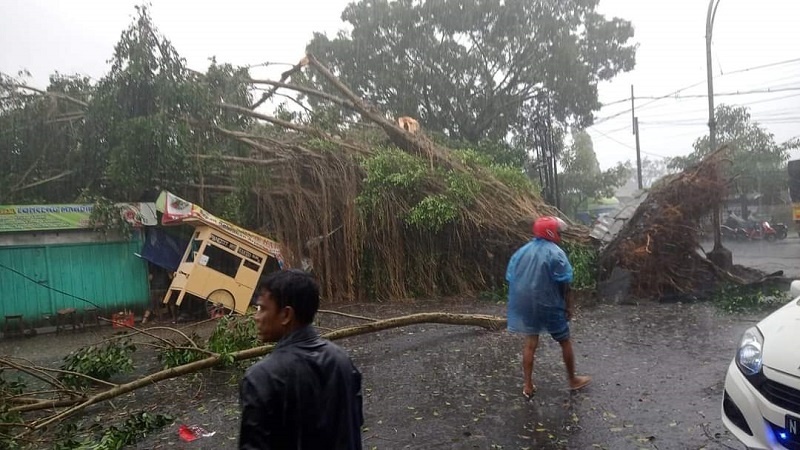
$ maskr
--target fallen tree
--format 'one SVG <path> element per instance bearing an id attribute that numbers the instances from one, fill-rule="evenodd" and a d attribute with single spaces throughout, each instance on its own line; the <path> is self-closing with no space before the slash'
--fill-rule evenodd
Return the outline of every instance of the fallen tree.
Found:
<path id="1" fill-rule="evenodd" d="M 749 281 L 721 269 L 708 260 L 700 244 L 701 233 L 700 224 L 712 214 L 714 207 L 722 204 L 728 191 L 729 180 L 725 177 L 723 164 L 727 164 L 726 147 L 722 147 L 682 173 L 670 176 L 653 186 L 647 196 L 611 243 L 601 253 L 600 264 L 606 279 L 617 267 L 629 271 L 632 275 L 631 293 L 641 298 L 658 297 L 691 293 L 700 290 L 713 289 L 717 280 L 723 279 L 743 284 Z"/>
<path id="2" fill-rule="evenodd" d="M 252 133 L 246 135 L 215 129 L 258 150 L 254 165 L 264 160 L 281 162 L 263 169 L 263 178 L 254 181 L 247 188 L 256 195 L 262 233 L 276 236 L 295 254 L 312 260 L 326 298 L 359 299 L 389 299 L 475 292 L 501 285 L 509 255 L 531 237 L 530 223 L 541 215 L 563 215 L 555 208 L 544 203 L 522 170 L 498 165 L 468 149 L 450 149 L 437 144 L 420 131 L 410 132 L 355 94 L 310 53 L 279 81 L 247 80 L 254 85 L 266 85 L 270 88 L 258 102 L 281 91 L 314 98 L 340 117 L 350 117 L 324 133 L 316 123 L 291 123 L 242 105 L 219 104 L 222 109 L 249 117 L 270 127 L 269 138 Z M 292 81 L 293 75 L 312 70 L 328 82 L 328 93 Z M 586 230 L 577 226 L 568 237 L 579 242 L 586 240 Z"/>
<path id="3" fill-rule="evenodd" d="M 49 387 L 35 392 L 22 394 L 4 400 L 10 406 L 4 409 L 6 414 L 30 414 L 44 411 L 51 414 L 43 416 L 27 417 L 24 421 L 4 423 L 3 428 L 21 428 L 25 430 L 16 435 L 14 439 L 21 439 L 80 413 L 90 406 L 101 403 L 156 383 L 222 365 L 224 362 L 248 360 L 266 355 L 274 349 L 274 345 L 269 344 L 234 352 L 227 355 L 214 353 L 191 363 L 158 371 L 122 384 L 115 384 L 95 379 L 91 379 L 105 388 L 85 395 L 68 389 L 49 373 L 64 372 L 57 369 L 38 367 L 28 361 L 7 357 L 0 358 L 0 373 L 4 370 L 10 370 L 33 377 Z M 434 312 L 415 314 L 379 320 L 359 316 L 345 315 L 348 317 L 370 321 L 366 324 L 344 327 L 321 335 L 330 340 L 336 340 L 417 324 L 429 323 L 480 327 L 489 330 L 498 330 L 504 328 L 506 323 L 505 319 L 489 315 L 459 314 Z M 133 330 L 151 335 L 150 330 Z M 191 347 L 198 351 L 204 351 L 195 345 Z M 45 394 L 48 398 L 38 398 Z"/>
<path id="4" fill-rule="evenodd" d="M 206 93 L 195 100 L 203 107 L 168 109 L 169 120 L 206 139 L 181 160 L 187 165 L 180 173 L 193 173 L 193 179 L 183 180 L 174 193 L 285 244 L 291 266 L 312 260 L 325 299 L 354 300 L 382 300 L 476 293 L 501 286 L 509 256 L 531 237 L 531 221 L 542 215 L 562 215 L 557 209 L 545 203 L 521 167 L 505 166 L 470 148 L 446 148 L 425 135 L 424 130 L 407 130 L 394 118 L 360 98 L 311 54 L 280 76 L 280 81 L 254 79 L 237 70 L 187 74 L 180 82 L 189 90 Z M 12 83 L 4 87 L 10 91 L 51 97 L 51 101 L 69 105 L 69 117 L 94 114 L 94 93 L 86 101 L 63 94 Z M 290 114 L 256 108 L 279 95 L 303 107 L 304 113 Z M 266 85 L 267 89 L 255 103 L 246 95 L 229 96 L 225 92 L 253 92 Z M 584 241 L 588 233 L 578 226 L 567 237 L 574 241 Z M 311 76 L 325 81 L 325 87 L 307 85 Z M 53 121 L 64 118 L 54 113 Z"/>

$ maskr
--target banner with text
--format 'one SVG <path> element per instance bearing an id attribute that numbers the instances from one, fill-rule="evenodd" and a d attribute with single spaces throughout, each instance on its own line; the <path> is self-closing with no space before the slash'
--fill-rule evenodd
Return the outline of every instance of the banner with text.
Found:
<path id="1" fill-rule="evenodd" d="M 0 205 L 0 232 L 48 231 L 92 228 L 91 216 L 94 206 L 90 204 L 65 204 L 61 205 Z M 135 226 L 152 226 L 157 224 L 155 212 L 155 204 L 151 203 L 119 203 L 121 217 Z"/>

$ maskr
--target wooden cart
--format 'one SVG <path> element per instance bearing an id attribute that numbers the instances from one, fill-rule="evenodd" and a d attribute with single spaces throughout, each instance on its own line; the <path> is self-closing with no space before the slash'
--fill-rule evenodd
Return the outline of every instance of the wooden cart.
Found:
<path id="1" fill-rule="evenodd" d="M 162 302 L 167 303 L 172 301 L 179 306 L 187 296 L 205 301 L 209 316 L 213 317 L 234 312 L 245 314 L 262 273 L 278 270 L 283 267 L 284 263 L 280 244 L 214 216 L 206 211 L 167 192 L 163 192 L 156 204 L 163 214 L 162 221 L 163 225 L 184 224 L 193 226 L 195 230 L 171 284 Z"/>

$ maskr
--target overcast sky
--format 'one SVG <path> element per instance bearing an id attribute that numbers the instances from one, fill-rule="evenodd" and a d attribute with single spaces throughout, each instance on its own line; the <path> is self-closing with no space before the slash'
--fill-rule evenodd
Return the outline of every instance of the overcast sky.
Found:
<path id="1" fill-rule="evenodd" d="M 609 16 L 617 16 L 633 21 L 639 46 L 636 69 L 600 86 L 600 101 L 608 105 L 596 113 L 596 125 L 590 128 L 599 160 L 604 169 L 619 161 L 635 160 L 635 142 L 631 132 L 630 101 L 630 85 L 635 85 L 640 126 L 642 155 L 654 158 L 689 154 L 693 140 L 707 132 L 706 66 L 705 61 L 705 20 L 708 3 L 704 0 L 600 0 L 600 11 Z M 800 135 L 800 3 L 796 0 L 721 0 L 714 30 L 713 56 L 716 94 L 771 90 L 779 92 L 715 96 L 716 102 L 750 106 L 754 118 L 775 135 L 778 143 Z M 210 56 L 235 65 L 249 65 L 267 62 L 298 62 L 314 30 L 332 33 L 344 26 L 339 15 L 350 0 L 152 0 L 151 13 L 156 24 L 194 69 L 205 70 Z M 0 0 L 0 71 L 13 74 L 22 69 L 31 71 L 33 85 L 45 86 L 50 72 L 81 73 L 99 79 L 107 70 L 110 57 L 122 31 L 128 26 L 139 0 Z M 286 67 L 276 67 L 262 75 L 280 73 Z M 677 94 L 658 100 L 652 99 L 681 90 Z"/>

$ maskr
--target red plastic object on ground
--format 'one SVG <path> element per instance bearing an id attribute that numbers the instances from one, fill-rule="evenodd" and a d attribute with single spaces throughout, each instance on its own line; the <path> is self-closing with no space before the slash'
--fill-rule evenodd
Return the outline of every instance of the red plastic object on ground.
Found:
<path id="1" fill-rule="evenodd" d="M 130 313 L 112 313 L 112 328 L 119 328 L 134 327 L 134 315 L 131 311 Z"/>
<path id="2" fill-rule="evenodd" d="M 179 436 L 183 441 L 187 442 L 191 442 L 199 438 L 204 437 L 209 437 L 213 436 L 216 432 L 210 432 L 198 426 L 194 426 L 180 425 L 179 430 Z"/>

